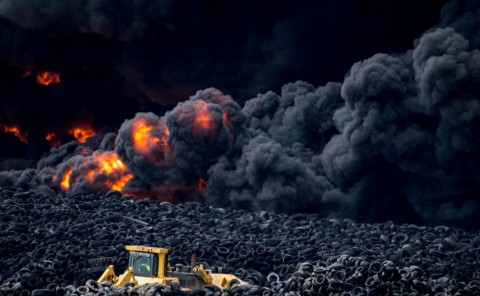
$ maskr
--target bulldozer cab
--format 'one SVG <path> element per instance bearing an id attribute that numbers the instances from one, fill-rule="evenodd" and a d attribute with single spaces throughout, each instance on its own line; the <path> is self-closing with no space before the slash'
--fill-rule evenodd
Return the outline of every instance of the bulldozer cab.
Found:
<path id="1" fill-rule="evenodd" d="M 161 278 L 165 278 L 166 268 L 166 263 L 167 259 L 168 251 L 167 249 L 151 247 L 139 246 L 126 246 L 126 248 L 129 252 L 129 262 L 128 266 L 133 269 L 133 275 L 139 277 Z"/>
<path id="2" fill-rule="evenodd" d="M 129 262 L 129 266 L 133 267 L 133 272 L 135 276 L 148 277 L 158 277 L 158 254 L 152 253 L 147 253 L 134 251 L 130 251 Z"/>

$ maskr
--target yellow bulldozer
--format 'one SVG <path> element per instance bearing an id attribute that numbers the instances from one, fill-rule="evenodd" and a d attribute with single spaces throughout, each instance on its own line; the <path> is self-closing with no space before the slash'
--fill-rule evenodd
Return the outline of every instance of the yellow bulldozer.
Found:
<path id="1" fill-rule="evenodd" d="M 109 282 L 117 287 L 122 287 L 128 284 L 136 286 L 152 283 L 156 283 L 170 286 L 174 289 L 180 289 L 186 291 L 190 291 L 201 288 L 207 285 L 212 285 L 216 286 L 222 290 L 235 287 L 237 285 L 248 285 L 248 283 L 231 274 L 214 273 L 209 269 L 205 269 L 202 264 L 195 266 L 195 254 L 192 255 L 192 259 L 191 266 L 185 266 L 178 264 L 173 267 L 168 262 L 169 249 L 144 246 L 126 246 L 126 250 L 129 251 L 128 269 L 122 274 L 117 277 L 115 274 L 113 265 L 108 266 L 98 280 L 98 283 Z"/>

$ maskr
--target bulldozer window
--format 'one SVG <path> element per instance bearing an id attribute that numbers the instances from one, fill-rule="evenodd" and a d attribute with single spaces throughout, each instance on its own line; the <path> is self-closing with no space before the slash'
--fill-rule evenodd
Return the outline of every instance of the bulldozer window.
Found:
<path id="1" fill-rule="evenodd" d="M 130 252 L 130 255 L 129 266 L 132 266 L 134 270 L 134 275 L 139 276 L 153 277 L 155 267 L 154 260 L 154 254 L 150 253 L 134 252 Z"/>

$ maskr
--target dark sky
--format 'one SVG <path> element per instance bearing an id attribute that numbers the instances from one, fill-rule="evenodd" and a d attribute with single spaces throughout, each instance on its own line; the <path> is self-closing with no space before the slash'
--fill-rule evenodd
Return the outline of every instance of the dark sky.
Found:
<path id="1" fill-rule="evenodd" d="M 283 212 L 314 212 L 326 217 L 349 218 L 365 222 L 392 221 L 432 225 L 441 224 L 480 228 L 480 137 L 480 0 L 433 1 L 375 0 L 298 1 L 104 0 L 76 1 L 37 0 L 0 0 L 0 183 L 29 188 L 70 192 L 105 191 L 122 180 L 123 192 L 178 201 L 202 199 L 212 205 Z M 93 172 L 100 162 L 117 159 L 125 164 L 121 172 Z M 73 129 L 79 127 L 101 135 L 82 144 L 73 141 Z M 60 82 L 42 86 L 38 82 L 46 70 Z M 53 132 L 57 136 L 49 143 L 44 137 Z M 56 141 L 65 145 L 49 150 Z M 13 127 L 20 128 L 15 137 Z"/>

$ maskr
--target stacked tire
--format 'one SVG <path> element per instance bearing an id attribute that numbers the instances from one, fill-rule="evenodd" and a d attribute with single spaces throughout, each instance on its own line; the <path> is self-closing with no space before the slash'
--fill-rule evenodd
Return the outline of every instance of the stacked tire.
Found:
<path id="1" fill-rule="evenodd" d="M 406 224 L 396 225 L 390 222 L 371 224 L 359 223 L 349 220 L 325 219 L 313 214 L 284 215 L 261 211 L 255 212 L 212 207 L 196 203 L 175 205 L 165 202 L 126 197 L 115 191 L 104 194 L 77 194 L 69 196 L 49 195 L 8 187 L 0 187 L 0 295 L 144 295 L 155 293 L 161 295 L 188 294 L 169 287 L 157 286 L 144 290 L 134 287 L 112 287 L 106 284 L 89 281 L 97 279 L 108 264 L 114 264 L 117 274 L 127 268 L 127 255 L 124 245 L 145 245 L 169 248 L 171 262 L 189 265 L 192 252 L 196 252 L 197 262 L 216 272 L 235 274 L 252 285 L 248 286 L 233 285 L 224 292 L 211 286 L 195 291 L 196 295 L 420 295 L 480 295 L 480 231 L 470 231 L 439 226 L 427 227 Z"/>

